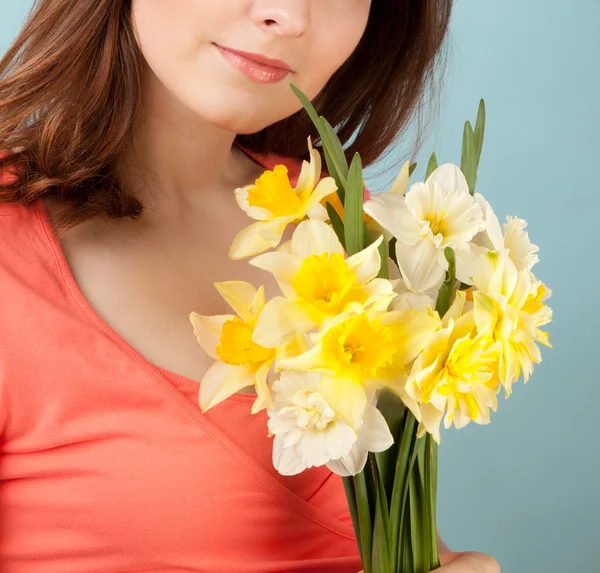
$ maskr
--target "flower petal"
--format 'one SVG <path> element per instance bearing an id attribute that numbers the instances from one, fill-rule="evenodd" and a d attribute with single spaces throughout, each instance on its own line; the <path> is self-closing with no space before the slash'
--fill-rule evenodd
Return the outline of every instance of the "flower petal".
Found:
<path id="1" fill-rule="evenodd" d="M 254 384 L 255 374 L 248 367 L 231 365 L 216 361 L 208 370 L 205 374 L 200 384 L 199 393 L 199 404 L 202 412 L 204 412 L 228 398 L 243 388 L 250 386 Z"/>
<path id="2" fill-rule="evenodd" d="M 304 259 L 312 255 L 319 255 L 323 253 L 335 253 L 344 254 L 343 248 L 340 242 L 332 228 L 324 222 L 319 220 L 305 220 L 299 224 L 292 237 L 292 254 L 300 259 Z"/>
<path id="3" fill-rule="evenodd" d="M 349 257 L 346 261 L 348 267 L 352 270 L 356 277 L 357 284 L 364 284 L 375 278 L 379 273 L 381 266 L 381 257 L 378 249 L 384 237 L 379 235 L 378 239 L 366 248 Z"/>
<path id="4" fill-rule="evenodd" d="M 302 261 L 294 255 L 278 251 L 261 254 L 249 260 L 251 265 L 266 271 L 272 273 L 276 279 L 283 293 L 286 297 L 295 298 L 295 292 L 290 285 L 300 269 Z"/>
<path id="5" fill-rule="evenodd" d="M 325 177 L 319 181 L 316 187 L 304 204 L 304 209 L 305 213 L 311 211 L 314 206 L 318 204 L 324 199 L 337 191 L 337 186 L 334 179 L 331 177 Z"/>
<path id="6" fill-rule="evenodd" d="M 283 297 L 275 297 L 266 304 L 258 318 L 253 335 L 254 342 L 266 348 L 275 348 L 290 341 L 298 335 L 314 328 L 316 324 L 305 310 L 294 301 Z"/>
<path id="7" fill-rule="evenodd" d="M 271 390 L 268 385 L 267 381 L 267 377 L 273 362 L 272 360 L 264 363 L 257 371 L 255 377 L 255 386 L 257 394 L 257 397 L 252 406 L 251 414 L 255 414 L 264 409 L 273 409 L 273 399 Z"/>
<path id="8" fill-rule="evenodd" d="M 216 360 L 217 359 L 216 350 L 220 340 L 222 329 L 224 323 L 235 318 L 235 315 L 224 315 L 206 316 L 200 315 L 193 311 L 189 316 L 190 321 L 193 326 L 193 331 L 197 338 L 197 342 L 207 355 Z"/>
<path id="9" fill-rule="evenodd" d="M 362 419 L 367 405 L 367 398 L 364 387 L 357 381 L 351 378 L 322 376 L 319 385 L 319 392 L 336 413 L 354 430 L 358 431 Z"/>
<path id="10" fill-rule="evenodd" d="M 250 217 L 259 221 L 266 221 L 273 218 L 273 214 L 266 209 L 255 206 L 250 206 L 247 199 L 249 190 L 256 185 L 248 185 L 241 188 L 238 188 L 234 190 L 236 200 L 241 209 L 245 211 Z"/>
<path id="11" fill-rule="evenodd" d="M 402 244 L 410 246 L 414 245 L 420 240 L 421 234 L 421 227 L 417 221 L 413 218 L 406 205 L 404 196 L 396 194 L 382 193 L 370 196 L 372 197 L 364 203 L 364 211 L 385 229 L 392 233 Z"/>
<path id="12" fill-rule="evenodd" d="M 286 226 L 295 219 L 291 216 L 279 217 L 267 222 L 260 221 L 250 225 L 238 233 L 234 239 L 230 248 L 229 255 L 231 259 L 236 260 L 261 253 L 278 245 Z"/>
<path id="13" fill-rule="evenodd" d="M 406 161 L 403 165 L 397 177 L 392 186 L 388 192 L 393 194 L 404 195 L 406 191 L 408 185 L 409 179 L 410 165 L 410 161 Z"/>
<path id="14" fill-rule="evenodd" d="M 319 152 L 312 147 L 311 138 L 309 135 L 308 139 L 308 143 L 310 158 L 310 163 L 305 160 L 302 163 L 301 171 L 296 184 L 295 191 L 298 194 L 302 197 L 308 195 L 314 188 L 321 173 L 321 160 Z"/>
<path id="15" fill-rule="evenodd" d="M 398 241 L 396 244 L 396 255 L 399 267 L 407 287 L 414 292 L 426 292 L 440 287 L 445 277 L 445 271 L 440 265 L 438 261 L 438 249 L 430 239 L 426 237 L 421 240 L 415 245 L 411 247 L 407 247 Z"/>
<path id="16" fill-rule="evenodd" d="M 469 194 L 469 189 L 468 184 L 464 175 L 460 168 L 454 164 L 450 163 L 445 163 L 434 170 L 426 180 L 425 183 L 430 185 L 437 184 L 445 191 L 449 191 L 456 190 L 464 193 Z"/>
<path id="17" fill-rule="evenodd" d="M 245 323 L 253 323 L 255 316 L 250 310 L 251 307 L 257 294 L 257 289 L 250 283 L 242 281 L 226 281 L 222 282 L 215 282 L 214 285 L 217 289 L 223 298 Z"/>

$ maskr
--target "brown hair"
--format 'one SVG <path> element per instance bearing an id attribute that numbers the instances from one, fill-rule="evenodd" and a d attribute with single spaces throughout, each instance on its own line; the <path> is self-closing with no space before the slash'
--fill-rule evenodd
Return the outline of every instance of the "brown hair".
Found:
<path id="1" fill-rule="evenodd" d="M 144 60 L 136 42 L 131 17 L 131 0 L 35 0 L 25 25 L 0 62 L 0 149 L 6 154 L 0 158 L 0 171 L 10 164 L 16 177 L 0 188 L 0 202 L 20 202 L 27 206 L 45 194 L 57 197 L 68 206 L 57 220 L 58 235 L 98 214 L 109 218 L 139 217 L 144 205 L 121 185 L 115 174 L 116 157 L 128 146 L 141 115 L 141 76 Z M 367 27 L 355 51 L 312 102 L 316 108 L 337 130 L 349 158 L 358 150 L 366 167 L 379 159 L 417 114 L 420 126 L 427 84 L 435 88 L 436 64 L 441 55 L 451 16 L 452 0 L 373 0 Z M 303 109 L 253 135 L 238 135 L 235 141 L 253 151 L 297 158 L 307 157 L 306 138 L 310 134 L 318 147 L 318 135 Z M 420 147 L 422 133 L 420 129 L 416 147 Z"/>

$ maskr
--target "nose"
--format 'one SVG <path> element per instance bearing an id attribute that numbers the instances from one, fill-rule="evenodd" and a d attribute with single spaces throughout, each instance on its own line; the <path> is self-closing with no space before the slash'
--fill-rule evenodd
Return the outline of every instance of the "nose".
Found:
<path id="1" fill-rule="evenodd" d="M 276 35 L 287 36 L 295 38 L 300 36 L 306 32 L 310 27 L 311 9 L 310 11 L 311 0 L 258 0 L 253 4 L 252 11 L 252 19 L 257 26 L 263 31 Z"/>

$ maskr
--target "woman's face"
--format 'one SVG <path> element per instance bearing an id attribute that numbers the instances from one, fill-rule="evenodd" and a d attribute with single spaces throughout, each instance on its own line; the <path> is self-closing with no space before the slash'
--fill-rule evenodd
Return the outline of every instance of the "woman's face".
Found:
<path id="1" fill-rule="evenodd" d="M 291 81 L 312 100 L 356 48 L 367 24 L 371 0 L 132 0 L 133 21 L 141 50 L 152 73 L 150 78 L 198 117 L 236 133 L 253 133 L 298 111 L 303 106 L 287 84 Z M 262 55 L 285 62 L 291 71 L 277 74 L 272 69 L 256 68 L 247 61 L 223 51 L 219 47 Z M 246 72 L 239 69 L 240 63 Z"/>

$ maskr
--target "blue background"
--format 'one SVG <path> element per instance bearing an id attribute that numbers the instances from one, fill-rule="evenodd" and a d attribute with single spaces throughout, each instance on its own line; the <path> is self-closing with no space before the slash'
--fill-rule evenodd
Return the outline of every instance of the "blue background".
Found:
<path id="1" fill-rule="evenodd" d="M 508 213 L 526 219 L 531 239 L 542 248 L 535 274 L 553 289 L 554 321 L 548 328 L 554 349 L 543 349 L 543 361 L 528 384 L 516 383 L 511 399 L 502 402 L 490 425 L 442 432 L 438 520 L 443 539 L 455 550 L 477 550 L 494 555 L 506 573 L 599 573 L 598 550 L 600 543 L 600 449 L 596 442 L 600 428 L 597 411 L 600 400 L 600 381 L 597 370 L 600 341 L 596 333 L 600 319 L 597 290 L 600 280 L 597 239 L 600 229 L 600 187 L 597 176 L 600 122 L 599 103 L 600 1 L 505 0 L 501 1 L 461 0 L 456 2 L 451 28 L 450 51 L 439 120 L 416 158 L 420 165 L 410 181 L 421 180 L 429 154 L 436 150 L 439 164 L 450 161 L 459 164 L 464 120 L 474 123 L 480 97 L 485 99 L 487 111 L 486 134 L 479 171 L 478 191 L 485 195 L 502 220 Z M 0 24 L 0 51 L 7 49 L 31 5 L 28 0 L 4 2 Z M 367 171 L 367 184 L 372 191 L 387 189 L 397 171 L 375 167 Z M 401 141 L 380 167 L 389 166 L 410 147 L 410 132 L 405 149 Z"/>

